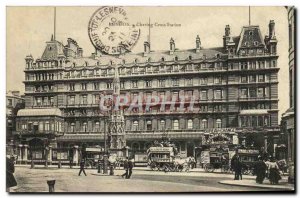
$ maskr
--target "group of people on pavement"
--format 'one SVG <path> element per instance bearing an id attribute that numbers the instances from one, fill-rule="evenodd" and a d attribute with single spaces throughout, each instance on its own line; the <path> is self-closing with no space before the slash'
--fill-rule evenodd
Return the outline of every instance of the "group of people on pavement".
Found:
<path id="1" fill-rule="evenodd" d="M 280 179 L 281 179 L 279 166 L 274 158 L 269 159 L 265 160 L 261 157 L 259 155 L 258 161 L 255 163 L 253 172 L 256 176 L 256 183 L 261 184 L 262 184 L 265 178 L 268 178 L 271 184 L 278 184 Z M 231 166 L 235 174 L 234 179 L 235 180 L 242 180 L 242 173 L 244 164 L 242 162 L 239 155 L 235 154 L 231 160 Z"/>
<path id="2" fill-rule="evenodd" d="M 132 174 L 132 170 L 134 165 L 133 164 L 133 160 L 129 160 L 128 157 L 124 160 L 124 165 L 125 173 L 121 175 L 123 179 L 125 176 L 125 179 L 130 179 L 130 178 Z"/>
<path id="3" fill-rule="evenodd" d="M 262 184 L 265 178 L 268 178 L 271 184 L 278 184 L 280 179 L 281 179 L 279 166 L 278 165 L 275 159 L 273 158 L 265 160 L 264 161 L 262 157 L 259 157 L 259 161 L 256 164 L 254 168 L 254 172 L 256 175 L 256 183 Z"/>

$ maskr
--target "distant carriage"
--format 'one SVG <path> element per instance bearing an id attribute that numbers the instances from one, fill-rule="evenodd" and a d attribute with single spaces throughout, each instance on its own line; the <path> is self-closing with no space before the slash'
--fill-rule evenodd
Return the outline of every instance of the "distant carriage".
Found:
<path id="1" fill-rule="evenodd" d="M 156 170 L 168 172 L 171 171 L 183 171 L 185 167 L 186 169 L 187 163 L 185 159 L 176 158 L 174 154 L 174 148 L 172 147 L 150 147 L 147 151 L 148 160 L 148 164 L 151 169 L 152 170 Z"/>

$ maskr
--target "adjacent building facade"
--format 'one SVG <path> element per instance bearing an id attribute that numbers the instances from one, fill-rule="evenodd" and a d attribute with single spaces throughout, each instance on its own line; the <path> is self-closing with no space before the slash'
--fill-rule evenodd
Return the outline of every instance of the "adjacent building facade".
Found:
<path id="1" fill-rule="evenodd" d="M 287 136 L 287 145 L 288 156 L 287 156 L 289 167 L 289 181 L 293 183 L 294 181 L 294 172 L 295 150 L 295 139 L 296 141 L 295 134 L 295 97 L 295 42 L 296 29 L 295 22 L 295 8 L 292 6 L 288 7 L 287 8 L 288 13 L 288 17 L 289 43 L 289 108 L 282 116 L 282 122 L 281 120 L 282 129 L 283 133 Z"/>
<path id="2" fill-rule="evenodd" d="M 278 126 L 278 85 L 277 44 L 274 21 L 270 21 L 268 35 L 263 37 L 259 26 L 244 26 L 239 36 L 233 36 L 229 25 L 226 25 L 223 40 L 223 45 L 219 47 L 206 49 L 201 46 L 201 40 L 198 35 L 195 39 L 195 47 L 187 50 L 177 50 L 175 40 L 170 38 L 170 49 L 163 51 L 151 51 L 149 42 L 144 42 L 144 52 L 138 53 L 129 53 L 118 56 L 103 55 L 98 50 L 90 56 L 84 58 L 82 48 L 72 39 L 68 39 L 66 46 L 53 39 L 46 43 L 46 47 L 41 57 L 35 60 L 32 56 L 26 56 L 25 79 L 25 109 L 18 113 L 17 127 L 15 133 L 19 138 L 21 153 L 28 152 L 33 145 L 40 144 L 40 153 L 36 155 L 28 154 L 23 160 L 49 158 L 49 149 L 56 157 L 60 152 L 60 158 L 65 160 L 78 151 L 83 143 L 91 147 L 104 145 L 104 133 L 108 131 L 105 119 L 99 108 L 101 93 L 112 94 L 115 87 L 115 74 L 118 73 L 120 90 L 120 95 L 125 96 L 130 103 L 140 96 L 142 107 L 131 108 L 125 105 L 123 109 L 126 143 L 130 148 L 132 154 L 145 152 L 152 142 L 166 136 L 177 145 L 180 155 L 184 157 L 189 156 L 199 157 L 203 145 L 213 145 L 217 142 L 223 142 L 229 145 L 242 145 L 262 149 L 266 152 L 274 154 L 274 144 L 278 142 L 280 130 Z M 147 105 L 149 96 L 156 96 L 162 100 L 151 105 Z M 185 97 L 184 103 L 180 102 L 182 97 Z M 29 148 L 25 152 L 24 145 Z"/>

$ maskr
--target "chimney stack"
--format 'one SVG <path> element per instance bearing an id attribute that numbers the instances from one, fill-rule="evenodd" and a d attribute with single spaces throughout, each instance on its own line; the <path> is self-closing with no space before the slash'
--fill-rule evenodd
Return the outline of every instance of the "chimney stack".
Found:
<path id="1" fill-rule="evenodd" d="M 196 40 L 196 52 L 200 52 L 201 46 L 201 41 L 199 35 L 197 35 Z"/>
<path id="2" fill-rule="evenodd" d="M 271 38 L 275 37 L 275 24 L 274 20 L 270 20 L 269 27 L 269 39 L 273 39 Z"/>
<path id="3" fill-rule="evenodd" d="M 225 30 L 225 36 L 228 36 L 226 37 L 230 36 L 230 26 L 228 25 L 226 25 Z"/>

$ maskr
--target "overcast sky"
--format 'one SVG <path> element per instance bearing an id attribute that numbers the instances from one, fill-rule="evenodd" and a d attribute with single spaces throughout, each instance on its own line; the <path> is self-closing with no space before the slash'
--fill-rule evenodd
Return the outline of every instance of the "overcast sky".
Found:
<path id="1" fill-rule="evenodd" d="M 129 20 L 133 23 L 147 23 L 150 17 L 152 23 L 173 23 L 180 24 L 180 27 L 155 27 L 151 29 L 151 50 L 165 50 L 169 49 L 169 41 L 172 36 L 176 44 L 176 48 L 183 49 L 195 48 L 195 41 L 196 35 L 200 35 L 202 46 L 205 48 L 222 46 L 225 25 L 229 24 L 231 28 L 231 34 L 235 36 L 239 35 L 242 27 L 249 24 L 249 17 L 248 7 L 124 7 L 127 13 Z M 53 7 L 7 7 L 7 90 L 18 90 L 24 93 L 24 85 L 22 82 L 25 78 L 24 72 L 25 64 L 24 56 L 32 54 L 35 59 L 41 57 L 47 41 L 49 41 L 53 32 L 53 16 L 54 11 Z M 287 12 L 284 7 L 251 7 L 251 25 L 259 25 L 263 36 L 268 34 L 268 25 L 270 20 L 275 20 L 275 31 L 278 42 L 278 51 L 279 57 L 278 61 L 279 73 L 279 118 L 288 107 L 288 31 Z M 89 39 L 87 26 L 90 18 L 99 7 L 57 7 L 56 39 L 65 44 L 68 37 L 75 39 L 83 49 L 84 56 L 88 56 L 95 50 Z M 143 42 L 147 39 L 148 31 L 148 27 L 140 27 L 141 33 L 140 38 L 132 52 L 139 52 L 143 51 Z"/>

